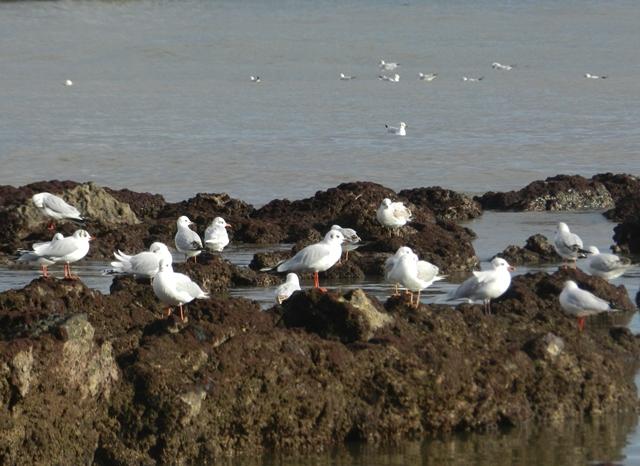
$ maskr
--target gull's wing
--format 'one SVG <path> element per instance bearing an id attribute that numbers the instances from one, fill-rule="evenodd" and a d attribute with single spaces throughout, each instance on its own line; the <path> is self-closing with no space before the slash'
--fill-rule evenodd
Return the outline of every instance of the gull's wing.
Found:
<path id="1" fill-rule="evenodd" d="M 200 287 L 187 276 L 183 274 L 178 273 L 174 273 L 174 277 L 176 284 L 176 290 L 179 292 L 186 292 L 191 296 L 195 298 L 203 298 L 208 297 L 208 294 L 203 291 Z"/>
<path id="2" fill-rule="evenodd" d="M 452 298 L 455 299 L 469 298 L 475 295 L 482 285 L 477 275 L 473 275 L 462 283 L 454 292 Z"/>
<path id="3" fill-rule="evenodd" d="M 579 289 L 573 291 L 566 296 L 567 303 L 578 308 L 590 311 L 606 311 L 611 309 L 608 303 L 602 299 L 585 290 Z"/>
<path id="4" fill-rule="evenodd" d="M 613 254 L 598 254 L 598 255 L 591 257 L 589 264 L 591 268 L 600 272 L 609 272 L 617 270 L 628 267 L 630 265 L 628 262 Z"/>
<path id="5" fill-rule="evenodd" d="M 135 274 L 148 275 L 152 275 L 158 271 L 159 265 L 159 257 L 155 253 L 149 252 L 143 252 L 131 257 L 130 261 L 131 267 L 131 271 Z"/>
<path id="6" fill-rule="evenodd" d="M 78 242 L 72 237 L 68 237 L 51 243 L 48 247 L 43 249 L 39 254 L 44 257 L 53 259 L 65 256 L 72 253 L 78 249 Z"/>
<path id="7" fill-rule="evenodd" d="M 439 272 L 439 268 L 429 262 L 420 260 L 422 261 L 418 261 L 418 278 L 424 281 L 428 282 L 435 279 Z"/>
<path id="8" fill-rule="evenodd" d="M 301 250 L 296 255 L 282 263 L 277 268 L 278 272 L 303 270 L 311 267 L 327 255 L 329 251 L 325 245 L 321 243 L 317 243 L 308 246 Z"/>
<path id="9" fill-rule="evenodd" d="M 411 211 L 405 206 L 401 203 L 397 202 L 392 204 L 393 208 L 392 210 L 392 214 L 395 218 L 399 219 L 404 220 L 410 219 L 412 215 Z"/>
<path id="10" fill-rule="evenodd" d="M 78 209 L 70 205 L 61 198 L 54 195 L 45 196 L 43 203 L 44 207 L 56 212 L 61 215 L 65 217 L 77 218 L 81 218 L 81 214 Z"/>
<path id="11" fill-rule="evenodd" d="M 176 245 L 180 250 L 187 251 L 193 251 L 202 249 L 202 242 L 198 234 L 194 231 L 190 229 L 186 228 L 181 228 L 178 232 L 175 239 Z"/>

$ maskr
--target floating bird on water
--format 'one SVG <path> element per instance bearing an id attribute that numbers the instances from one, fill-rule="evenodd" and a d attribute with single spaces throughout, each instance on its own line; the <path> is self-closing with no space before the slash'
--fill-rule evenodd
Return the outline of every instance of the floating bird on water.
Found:
<path id="1" fill-rule="evenodd" d="M 421 72 L 419 72 L 418 75 L 419 79 L 423 81 L 430 82 L 434 80 L 438 77 L 438 74 L 436 73 L 429 73 L 425 74 Z"/>
<path id="2" fill-rule="evenodd" d="M 491 314 L 491 300 L 503 295 L 509 287 L 511 282 L 511 272 L 515 270 L 506 260 L 496 257 L 491 262 L 492 270 L 482 271 L 474 271 L 472 276 L 463 282 L 454 292 L 450 299 L 467 299 L 470 301 L 479 300 L 483 300 L 485 313 Z"/>
<path id="3" fill-rule="evenodd" d="M 69 79 L 68 79 L 63 83 L 64 85 L 64 86 L 68 87 L 73 86 L 73 81 Z"/>
<path id="4" fill-rule="evenodd" d="M 261 78 L 258 76 L 250 76 L 250 81 L 255 83 L 259 83 L 261 82 Z"/>
<path id="5" fill-rule="evenodd" d="M 605 75 L 594 75 L 589 73 L 585 73 L 584 77 L 588 79 L 607 79 L 607 76 Z"/>
<path id="6" fill-rule="evenodd" d="M 388 133 L 394 134 L 400 136 L 406 136 L 406 130 L 407 126 L 405 122 L 400 122 L 398 126 L 399 127 L 393 127 L 386 124 L 385 125 L 385 129 L 386 127 Z"/>
<path id="7" fill-rule="evenodd" d="M 180 216 L 177 221 L 177 231 L 174 239 L 177 250 L 185 255 L 186 260 L 193 256 L 195 262 L 197 262 L 196 256 L 202 252 L 203 248 L 202 242 L 197 232 L 190 229 L 189 226 L 195 224 L 186 216 Z"/>
<path id="8" fill-rule="evenodd" d="M 232 226 L 221 217 L 216 217 L 207 228 L 204 235 L 204 244 L 207 249 L 217 252 L 221 252 L 229 243 L 229 237 L 226 229 Z"/>
<path id="9" fill-rule="evenodd" d="M 184 314 L 183 305 L 188 303 L 195 299 L 205 299 L 209 298 L 209 294 L 205 292 L 194 282 L 186 275 L 174 272 L 171 264 L 161 258 L 158 271 L 153 280 L 152 287 L 155 294 L 161 302 L 170 306 L 175 306 L 179 306 L 181 320 L 184 321 Z M 167 317 L 171 314 L 172 309 L 169 307 L 167 311 Z"/>
<path id="10" fill-rule="evenodd" d="M 73 207 L 61 198 L 48 192 L 43 192 L 32 195 L 32 200 L 35 205 L 44 215 L 53 219 L 47 227 L 51 230 L 55 229 L 55 224 L 53 220 L 61 220 L 65 219 L 70 220 L 76 223 L 83 224 L 85 220 L 77 208 Z"/>
<path id="11" fill-rule="evenodd" d="M 396 73 L 393 76 L 381 75 L 378 76 L 378 79 L 383 81 L 395 83 L 398 83 L 400 79 L 400 75 Z"/>
<path id="12" fill-rule="evenodd" d="M 400 66 L 400 64 L 395 62 L 385 62 L 384 60 L 380 60 L 379 65 L 378 65 L 380 69 L 388 71 L 392 71 L 396 69 Z"/>
<path id="13" fill-rule="evenodd" d="M 599 249 L 593 245 L 587 248 L 589 255 L 587 262 L 587 270 L 592 275 L 601 277 L 610 280 L 618 277 L 624 274 L 631 266 L 631 261 L 626 258 L 622 258 L 614 254 L 606 253 L 600 253 Z"/>
<path id="14" fill-rule="evenodd" d="M 356 77 L 355 76 L 345 75 L 344 73 L 340 73 L 340 80 L 345 80 L 343 81 L 350 80 L 356 79 Z"/>
<path id="15" fill-rule="evenodd" d="M 579 288 L 575 281 L 569 280 L 564 283 L 564 287 L 559 296 L 559 300 L 562 308 L 566 313 L 577 317 L 579 331 L 584 329 L 586 315 L 587 316 L 593 315 L 604 312 L 615 312 L 616 310 L 611 308 L 610 304 L 604 300 L 585 290 Z"/>
<path id="16" fill-rule="evenodd" d="M 463 76 L 462 79 L 462 81 L 469 82 L 478 82 L 483 80 L 484 78 L 484 76 L 477 77 L 471 77 Z"/>
<path id="17" fill-rule="evenodd" d="M 504 65 L 497 62 L 493 62 L 495 63 L 492 63 L 492 68 L 498 70 L 507 71 L 511 71 L 514 67 L 514 65 Z"/>
<path id="18" fill-rule="evenodd" d="M 388 198 L 384 198 L 376 213 L 376 217 L 378 221 L 383 227 L 391 229 L 393 231 L 398 231 L 399 228 L 403 226 L 412 219 L 412 212 L 401 202 L 393 202 Z"/>
<path id="19" fill-rule="evenodd" d="M 275 293 L 277 303 L 280 304 L 286 300 L 296 291 L 301 290 L 297 274 L 293 273 L 288 273 L 286 277 L 286 281 L 277 287 Z"/>

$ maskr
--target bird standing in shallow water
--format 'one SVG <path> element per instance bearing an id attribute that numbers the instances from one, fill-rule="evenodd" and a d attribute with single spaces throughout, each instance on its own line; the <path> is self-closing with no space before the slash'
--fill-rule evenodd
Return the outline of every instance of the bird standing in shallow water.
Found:
<path id="1" fill-rule="evenodd" d="M 626 258 L 622 258 L 614 254 L 606 253 L 600 253 L 599 249 L 595 246 L 591 246 L 586 249 L 589 251 L 589 256 L 587 260 L 587 269 L 590 274 L 610 280 L 618 277 L 624 274 L 631 266 L 631 262 Z"/>
<path id="2" fill-rule="evenodd" d="M 511 282 L 511 277 L 510 272 L 515 271 L 514 267 L 510 266 L 506 260 L 496 257 L 491 262 L 492 270 L 482 271 L 474 271 L 472 276 L 463 282 L 454 292 L 450 299 L 467 299 L 470 301 L 479 300 L 483 300 L 485 314 L 491 314 L 491 300 L 503 295 L 509 287 Z"/>
<path id="3" fill-rule="evenodd" d="M 559 296 L 560 305 L 565 312 L 573 316 L 577 316 L 578 327 L 581 332 L 584 329 L 586 316 L 594 315 L 604 312 L 615 312 L 606 301 L 585 290 L 579 288 L 576 282 L 571 280 L 567 280 L 562 291 Z"/>

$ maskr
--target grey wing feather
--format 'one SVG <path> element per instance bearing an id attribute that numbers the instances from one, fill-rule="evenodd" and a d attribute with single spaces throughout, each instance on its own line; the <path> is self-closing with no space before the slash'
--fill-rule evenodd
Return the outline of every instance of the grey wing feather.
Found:
<path id="1" fill-rule="evenodd" d="M 626 267 L 630 265 L 617 256 L 612 254 L 599 254 L 591 259 L 590 266 L 598 271 L 607 272 Z"/>
<path id="2" fill-rule="evenodd" d="M 176 238 L 176 242 L 179 249 L 184 250 L 189 250 L 193 251 L 198 250 L 202 248 L 202 242 L 199 236 L 195 231 L 188 229 L 180 230 Z"/>
<path id="3" fill-rule="evenodd" d="M 74 252 L 77 248 L 77 244 L 71 238 L 67 238 L 71 241 L 65 241 L 66 238 L 61 240 L 51 243 L 49 247 L 41 251 L 40 250 L 40 255 L 48 258 L 52 258 L 65 256 Z"/>
<path id="4" fill-rule="evenodd" d="M 611 309 L 608 303 L 602 299 L 585 290 L 580 289 L 568 295 L 567 299 L 568 303 L 576 307 L 587 310 L 592 310 L 605 311 Z"/>
<path id="5" fill-rule="evenodd" d="M 151 275 L 158 270 L 159 264 L 158 256 L 154 253 L 149 252 L 147 253 L 141 253 L 130 258 L 130 262 L 132 270 L 135 273 Z"/>
<path id="6" fill-rule="evenodd" d="M 191 296 L 195 298 L 204 297 L 208 297 L 208 294 L 203 291 L 197 283 L 193 282 L 187 275 L 183 275 L 184 279 L 179 280 L 176 284 L 176 289 L 179 291 L 185 291 Z"/>
<path id="7" fill-rule="evenodd" d="M 46 196 L 43 203 L 45 207 L 49 208 L 49 209 L 67 217 L 81 218 L 81 214 L 78 209 L 72 206 L 67 203 L 62 199 L 56 196 Z"/>
<path id="8" fill-rule="evenodd" d="M 277 272 L 304 270 L 310 266 L 308 265 L 315 263 L 326 255 L 326 250 L 322 245 L 314 244 L 304 248 L 291 258 L 280 264 L 277 268 Z"/>
<path id="9" fill-rule="evenodd" d="M 463 282 L 455 291 L 452 297 L 453 299 L 470 298 L 474 296 L 479 289 L 481 285 L 481 280 L 480 282 L 479 277 L 474 275 Z"/>

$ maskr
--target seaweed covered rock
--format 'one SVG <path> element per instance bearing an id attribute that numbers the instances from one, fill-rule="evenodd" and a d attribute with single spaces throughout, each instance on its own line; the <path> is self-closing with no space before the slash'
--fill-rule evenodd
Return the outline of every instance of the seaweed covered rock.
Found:
<path id="1" fill-rule="evenodd" d="M 556 252 L 553 246 L 544 235 L 536 234 L 527 239 L 524 247 L 510 245 L 497 255 L 507 260 L 512 265 L 525 265 L 551 263 L 560 262 L 562 259 Z"/>
<path id="2" fill-rule="evenodd" d="M 535 181 L 518 191 L 500 192 L 489 192 L 475 199 L 487 210 L 520 211 L 551 211 L 593 209 L 608 209 L 614 206 L 613 197 L 602 182 L 576 175 L 571 176 L 565 175 L 558 175 L 541 181 Z"/>
<path id="3" fill-rule="evenodd" d="M 482 213 L 482 208 L 479 202 L 469 196 L 437 186 L 434 187 L 407 189 L 400 191 L 399 196 L 407 199 L 414 204 L 422 208 L 431 209 L 439 220 L 450 221 L 461 221 L 468 220 L 479 217 Z"/>

